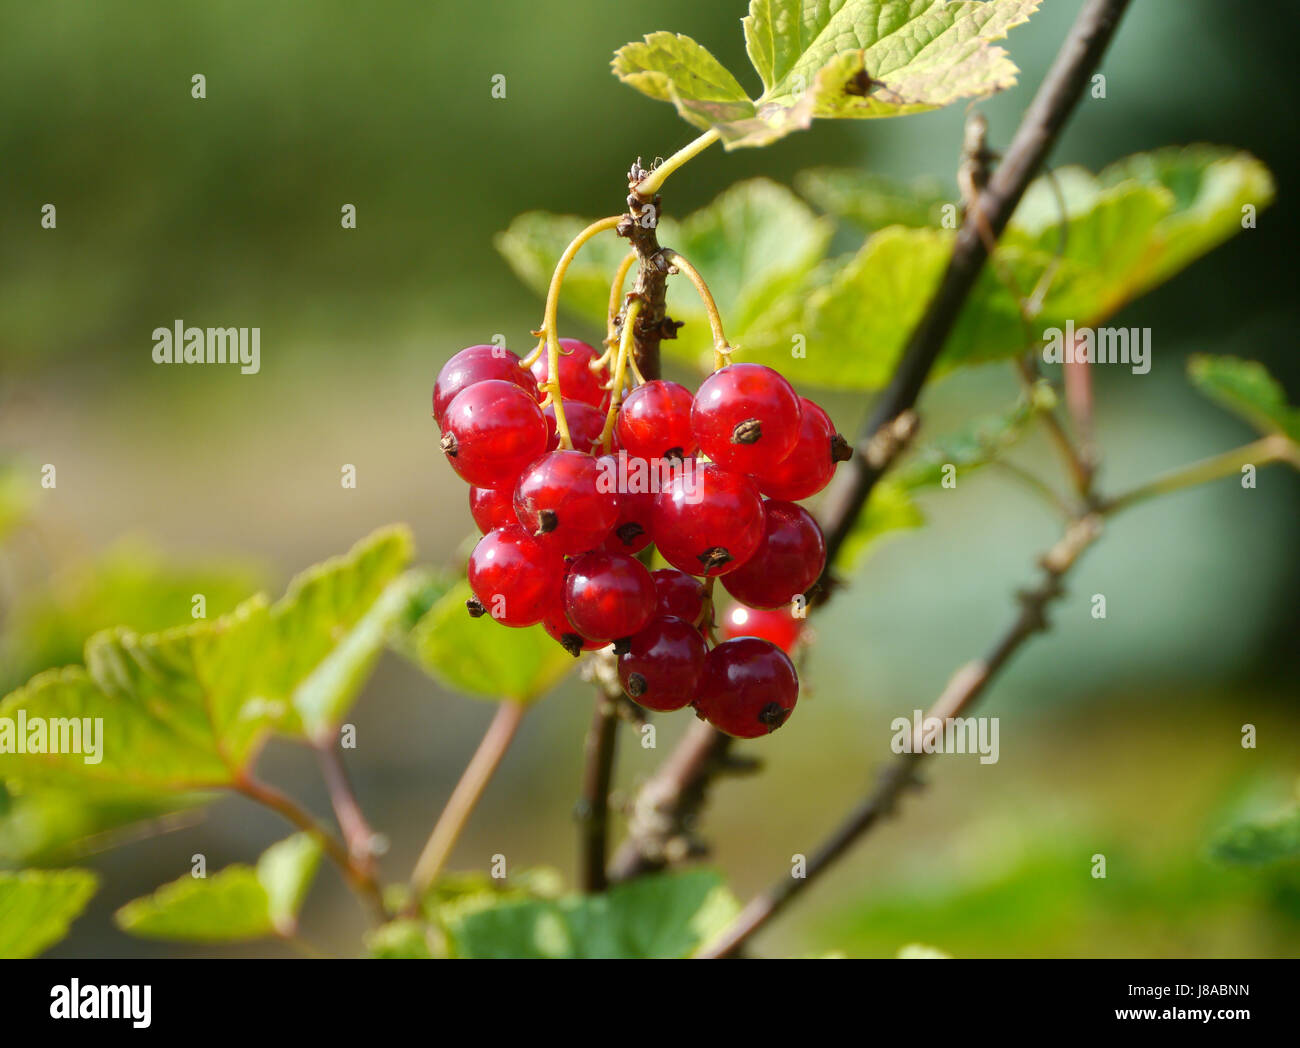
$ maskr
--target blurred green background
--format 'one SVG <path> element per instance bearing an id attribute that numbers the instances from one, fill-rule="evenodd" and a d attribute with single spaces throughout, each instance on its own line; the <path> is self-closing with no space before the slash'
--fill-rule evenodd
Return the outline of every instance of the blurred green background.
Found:
<path id="1" fill-rule="evenodd" d="M 86 629 L 121 621 L 140 629 L 188 619 L 189 578 L 160 600 L 149 581 L 176 563 L 206 579 L 210 615 L 395 519 L 413 525 L 424 562 L 453 563 L 471 524 L 461 484 L 442 463 L 426 404 L 436 369 L 456 348 L 500 334 L 522 351 L 541 309 L 492 249 L 492 236 L 524 209 L 603 215 L 621 208 L 629 161 L 671 153 L 693 134 L 671 110 L 619 85 L 607 70 L 613 49 L 656 28 L 692 34 L 735 70 L 746 69 L 738 3 L 422 4 L 268 3 L 91 5 L 5 3 L 0 48 L 0 453 L 29 487 L 35 522 L 10 536 L 0 566 L 5 691 L 47 664 L 77 660 Z M 1229 870 L 1206 859 L 1207 840 L 1233 812 L 1286 804 L 1299 777 L 1297 477 L 1273 468 L 1249 494 L 1229 482 L 1145 506 L 1119 519 L 1074 575 L 1050 636 L 1037 641 L 996 685 L 983 712 L 1001 716 L 1001 761 L 936 760 L 927 791 L 756 941 L 758 952 L 888 955 L 917 940 L 960 955 L 1297 955 L 1300 946 L 1300 889 L 1293 869 Z M 1249 439 L 1244 427 L 1196 396 L 1182 375 L 1189 352 L 1232 353 L 1264 361 L 1296 397 L 1294 270 L 1297 142 L 1286 100 L 1294 91 L 1287 1 L 1136 0 L 1104 65 L 1108 97 L 1084 100 L 1053 159 L 1095 168 L 1134 151 L 1202 140 L 1250 149 L 1275 172 L 1279 201 L 1249 230 L 1113 321 L 1154 329 L 1154 369 L 1140 379 L 1119 368 L 1096 376 L 1106 491 Z M 991 471 L 923 501 L 931 524 L 884 544 L 818 627 L 799 714 L 778 737 L 745 747 L 768 761 L 764 775 L 719 786 L 702 828 L 741 897 L 786 871 L 791 853 L 812 851 L 887 757 L 889 719 L 927 704 L 957 665 L 987 647 L 1058 525 L 1043 508 Z M 404 876 L 492 710 L 448 693 L 389 657 L 356 710 L 360 747 L 348 756 L 362 804 L 393 843 L 385 872 Z M 591 694 L 574 680 L 536 707 L 458 847 L 454 865 L 482 869 L 492 854 L 573 870 L 572 818 Z M 953 181 L 963 117 L 959 108 L 902 120 L 818 125 L 763 151 L 707 152 L 672 180 L 665 207 L 684 215 L 736 180 L 830 163 Z M 106 882 L 58 956 L 205 953 L 127 939 L 111 926 L 113 908 L 183 873 L 200 850 L 211 868 L 251 857 L 285 830 L 272 816 L 230 798 L 194 825 L 85 858 Z M 150 332 L 179 318 L 193 324 L 261 327 L 262 372 L 154 366 Z M 1023 71 L 1020 86 L 984 104 L 994 145 L 1005 145 L 1079 4 L 1049 0 L 1006 44 Z M 934 435 L 1015 396 L 1010 370 L 993 366 L 943 381 L 925 399 L 926 430 Z M 322 875 L 305 912 L 303 936 L 332 952 L 355 952 L 363 918 L 332 874 Z M 273 745 L 263 775 L 328 810 L 310 755 Z M 625 745 L 617 779 L 624 798 L 656 764 L 656 755 Z M 857 427 L 865 401 L 826 397 L 841 430 Z M 1014 452 L 1018 462 L 1052 468 L 1039 441 Z M 688 717 L 661 718 L 660 756 Z M 1241 749 L 1241 724 L 1258 725 L 1259 748 Z M 38 487 L 43 463 L 57 464 L 58 489 Z M 44 203 L 58 206 L 57 231 L 39 228 Z M 1091 594 L 1107 595 L 1108 619 L 1090 618 Z M 341 464 L 356 464 L 358 488 L 340 488 Z M 1094 853 L 1108 856 L 1107 880 L 1089 876 Z M 207 99 L 190 98 L 192 74 L 207 76 Z M 345 203 L 357 206 L 357 229 L 339 228 Z M 506 76 L 507 98 L 491 98 L 493 75 Z"/>

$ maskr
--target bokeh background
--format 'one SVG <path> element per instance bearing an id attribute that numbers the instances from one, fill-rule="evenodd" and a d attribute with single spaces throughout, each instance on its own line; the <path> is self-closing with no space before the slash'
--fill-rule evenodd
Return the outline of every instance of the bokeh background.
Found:
<path id="1" fill-rule="evenodd" d="M 541 309 L 493 250 L 491 237 L 524 209 L 604 215 L 620 208 L 629 161 L 669 154 L 693 134 L 670 109 L 623 87 L 607 71 L 613 49 L 656 28 L 692 34 L 735 70 L 746 69 L 738 3 L 382 3 L 89 4 L 51 0 L 38 5 L 5 2 L 0 48 L 0 450 L 30 491 L 32 520 L 8 539 L 0 566 L 5 691 L 46 665 L 76 661 L 86 632 L 121 621 L 141 629 L 187 619 L 189 582 L 159 595 L 157 579 L 210 577 L 210 611 L 345 548 L 378 524 L 409 521 L 425 563 L 452 564 L 471 525 L 461 485 L 441 461 L 427 407 L 431 382 L 447 355 L 499 332 L 524 350 Z M 989 767 L 959 756 L 935 761 L 928 789 L 756 941 L 759 953 L 887 955 L 918 941 L 961 955 L 1294 955 L 1300 952 L 1300 893 L 1294 871 L 1229 869 L 1207 859 L 1206 841 L 1234 813 L 1285 805 L 1300 776 L 1297 689 L 1298 478 L 1275 468 L 1249 493 L 1228 482 L 1144 506 L 1119 519 L 1074 575 L 1050 636 L 1036 640 L 992 691 L 983 712 L 1001 717 L 1001 761 Z M 1258 224 L 1113 321 L 1154 329 L 1151 374 L 1098 373 L 1098 419 L 1107 491 L 1250 438 L 1244 427 L 1196 395 L 1183 378 L 1184 357 L 1199 350 L 1262 359 L 1296 397 L 1294 53 L 1279 26 L 1295 13 L 1287 0 L 1135 2 L 1105 63 L 1107 98 L 1084 100 L 1053 159 L 1098 168 L 1133 151 L 1201 140 L 1249 149 L 1275 172 L 1279 198 Z M 927 704 L 959 663 L 983 651 L 1014 611 L 1012 596 L 1058 528 L 1047 510 L 990 471 L 922 502 L 931 523 L 884 543 L 817 629 L 799 713 L 779 736 L 745 747 L 767 761 L 763 775 L 721 784 L 702 828 L 742 898 L 787 869 L 791 853 L 812 851 L 888 756 L 889 719 Z M 347 756 L 364 808 L 392 841 L 385 872 L 403 877 L 493 709 L 447 692 L 388 656 L 355 711 L 360 747 Z M 536 706 L 457 850 L 453 866 L 482 869 L 491 854 L 573 870 L 572 817 L 591 693 L 572 680 Z M 953 181 L 962 121 L 961 107 L 903 120 L 819 125 L 763 151 L 708 152 L 673 179 L 665 206 L 683 215 L 738 179 L 833 163 Z M 131 940 L 112 928 L 113 908 L 185 872 L 195 851 L 213 868 L 252 857 L 285 831 L 274 817 L 232 797 L 193 825 L 82 858 L 105 882 L 58 956 L 212 953 Z M 262 328 L 262 373 L 154 366 L 150 331 L 174 321 Z M 1079 5 L 1052 0 L 1008 41 L 1022 83 L 984 106 L 994 144 L 1005 144 Z M 1010 402 L 1016 386 L 1004 367 L 944 379 L 924 400 L 931 434 Z M 323 870 L 305 912 L 303 936 L 332 953 L 355 953 L 363 917 L 330 871 Z M 273 744 L 262 774 L 328 811 L 310 755 Z M 623 797 L 654 767 L 656 755 L 624 745 L 617 774 Z M 842 395 L 826 399 L 842 430 L 855 429 L 868 401 Z M 1036 440 L 1014 452 L 1018 462 L 1053 468 Z M 690 718 L 661 719 L 660 756 Z M 58 489 L 38 488 L 42 463 L 58 464 Z M 58 231 L 39 228 L 41 205 L 58 205 Z M 340 229 L 341 204 L 357 205 L 358 229 Z M 340 488 L 340 464 L 357 465 L 357 490 Z M 1091 594 L 1107 595 L 1108 619 L 1090 618 Z M 1094 853 L 1108 856 L 1107 880 L 1089 876 Z M 1240 747 L 1245 722 L 1258 725 L 1258 749 Z M 208 98 L 190 98 L 192 74 L 206 74 Z M 490 97 L 492 75 L 506 76 L 507 98 Z"/>

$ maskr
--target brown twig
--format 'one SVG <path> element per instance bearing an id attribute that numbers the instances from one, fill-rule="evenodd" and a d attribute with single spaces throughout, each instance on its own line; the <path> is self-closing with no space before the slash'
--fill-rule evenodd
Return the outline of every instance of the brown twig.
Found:
<path id="1" fill-rule="evenodd" d="M 913 407 L 989 255 L 981 230 L 1000 236 L 1034 174 L 1042 165 L 1079 100 L 1130 0 L 1087 0 L 1026 113 L 1002 161 L 967 211 L 944 275 L 923 316 L 910 337 L 892 381 L 875 405 L 856 444 L 867 449 L 878 434 L 890 432 Z M 637 823 L 614 865 L 620 878 L 662 866 L 662 859 L 655 856 L 664 836 L 653 827 L 680 825 L 695 809 L 730 742 L 711 729 L 695 726 L 643 790 L 653 792 L 635 803 L 653 813 L 637 837 Z M 823 595 L 830 590 L 830 569 L 875 485 L 892 461 L 888 456 L 856 455 L 849 461 L 826 493 L 822 517 L 828 552 L 827 567 L 819 588 Z"/>
<path id="2" fill-rule="evenodd" d="M 247 773 L 238 778 L 232 786 L 235 790 L 280 815 L 292 824 L 315 837 L 321 844 L 326 853 L 338 867 L 348 884 L 371 908 L 377 918 L 383 920 L 386 916 L 381 889 L 373 870 L 365 867 L 355 861 L 347 848 L 313 816 L 298 804 L 296 800 L 274 787 Z"/>
<path id="3" fill-rule="evenodd" d="M 1046 608 L 1062 594 L 1061 579 L 1101 533 L 1101 517 L 1092 513 L 1071 523 L 1061 540 L 1039 560 L 1044 576 L 1037 587 L 1019 594 L 1021 613 L 985 657 L 960 667 L 925 716 L 922 724 L 936 718 L 940 721 L 959 716 L 979 699 L 991 681 L 1027 639 L 1048 628 Z M 916 770 L 926 753 L 915 737 L 911 749 L 888 764 L 873 790 L 808 861 L 804 877 L 786 877 L 752 900 L 724 933 L 701 956 L 713 958 L 729 956 L 884 817 L 892 814 L 903 792 L 916 782 Z"/>
<path id="4" fill-rule="evenodd" d="M 612 689 L 607 682 L 597 681 L 595 702 L 592 719 L 585 741 L 583 774 L 580 799 L 575 812 L 580 827 L 579 838 L 580 859 L 579 872 L 581 890 L 586 893 L 602 892 L 607 886 L 606 865 L 609 813 L 609 796 L 612 784 L 617 743 L 619 689 L 616 678 Z"/>
<path id="5" fill-rule="evenodd" d="M 374 845 L 375 835 L 362 812 L 341 757 L 334 745 L 328 740 L 315 746 L 322 772 L 342 835 L 355 862 L 362 868 L 374 873 L 375 857 Z"/>

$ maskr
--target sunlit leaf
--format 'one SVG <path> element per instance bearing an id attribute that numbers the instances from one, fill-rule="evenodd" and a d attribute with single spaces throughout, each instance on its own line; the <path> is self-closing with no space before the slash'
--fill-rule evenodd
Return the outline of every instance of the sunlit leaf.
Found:
<path id="1" fill-rule="evenodd" d="M 97 876 L 86 870 L 69 869 L 49 871 L 30 870 L 13 873 L 0 872 L 0 959 L 17 959 L 34 957 L 66 936 L 70 923 L 82 912 L 97 886 Z"/>
<path id="2" fill-rule="evenodd" d="M 115 920 L 121 929 L 139 937 L 175 941 L 216 943 L 242 941 L 293 934 L 299 910 L 319 864 L 322 847 L 311 835 L 299 834 L 271 846 L 260 858 L 255 868 L 237 863 L 209 876 L 200 878 L 187 874 L 149 894 L 118 909 Z"/>
<path id="3" fill-rule="evenodd" d="M 600 896 L 571 896 L 555 901 L 513 901 L 463 914 L 448 923 L 455 955 L 472 958 L 661 958 L 688 957 L 723 930 L 739 911 L 738 903 L 716 873 L 700 870 L 685 873 L 649 876 L 616 886 Z"/>
<path id="4" fill-rule="evenodd" d="M 1205 394 L 1265 433 L 1282 433 L 1293 441 L 1300 442 L 1300 409 L 1289 405 L 1284 390 L 1261 363 L 1228 356 L 1196 355 L 1189 362 L 1188 371 L 1193 384 Z"/>
<path id="5" fill-rule="evenodd" d="M 526 702 L 538 698 L 575 665 L 575 659 L 539 626 L 516 629 L 504 627 L 486 615 L 478 618 L 470 617 L 465 604 L 473 593 L 463 580 L 450 588 L 413 629 L 405 650 L 420 666 L 449 688 L 482 698 Z"/>

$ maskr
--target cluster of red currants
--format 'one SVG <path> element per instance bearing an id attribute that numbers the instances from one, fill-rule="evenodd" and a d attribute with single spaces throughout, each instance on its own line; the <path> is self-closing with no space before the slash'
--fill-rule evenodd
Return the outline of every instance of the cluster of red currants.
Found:
<path id="1" fill-rule="evenodd" d="M 591 345 L 561 338 L 558 385 L 572 448 L 563 447 L 550 389 L 547 354 L 528 367 L 504 347 L 477 344 L 459 352 L 441 369 L 433 390 L 433 412 L 450 466 L 470 485 L 470 510 L 483 536 L 469 558 L 470 611 L 518 628 L 538 623 L 573 655 L 614 643 L 620 680 L 627 695 L 650 710 L 669 711 L 691 706 L 719 730 L 745 739 L 772 732 L 786 720 L 797 700 L 799 682 L 788 652 L 798 638 L 801 619 L 793 610 L 826 566 L 825 540 L 814 518 L 796 502 L 822 490 L 849 449 L 822 408 L 804 398 L 774 369 L 751 363 L 728 364 L 706 379 L 696 394 L 672 381 L 654 380 L 634 386 L 618 406 L 613 430 L 605 432 L 611 398 L 609 373 Z M 724 642 L 713 644 L 712 576 L 740 602 L 724 619 Z M 653 543 L 670 567 L 652 571 L 637 557 Z"/>

